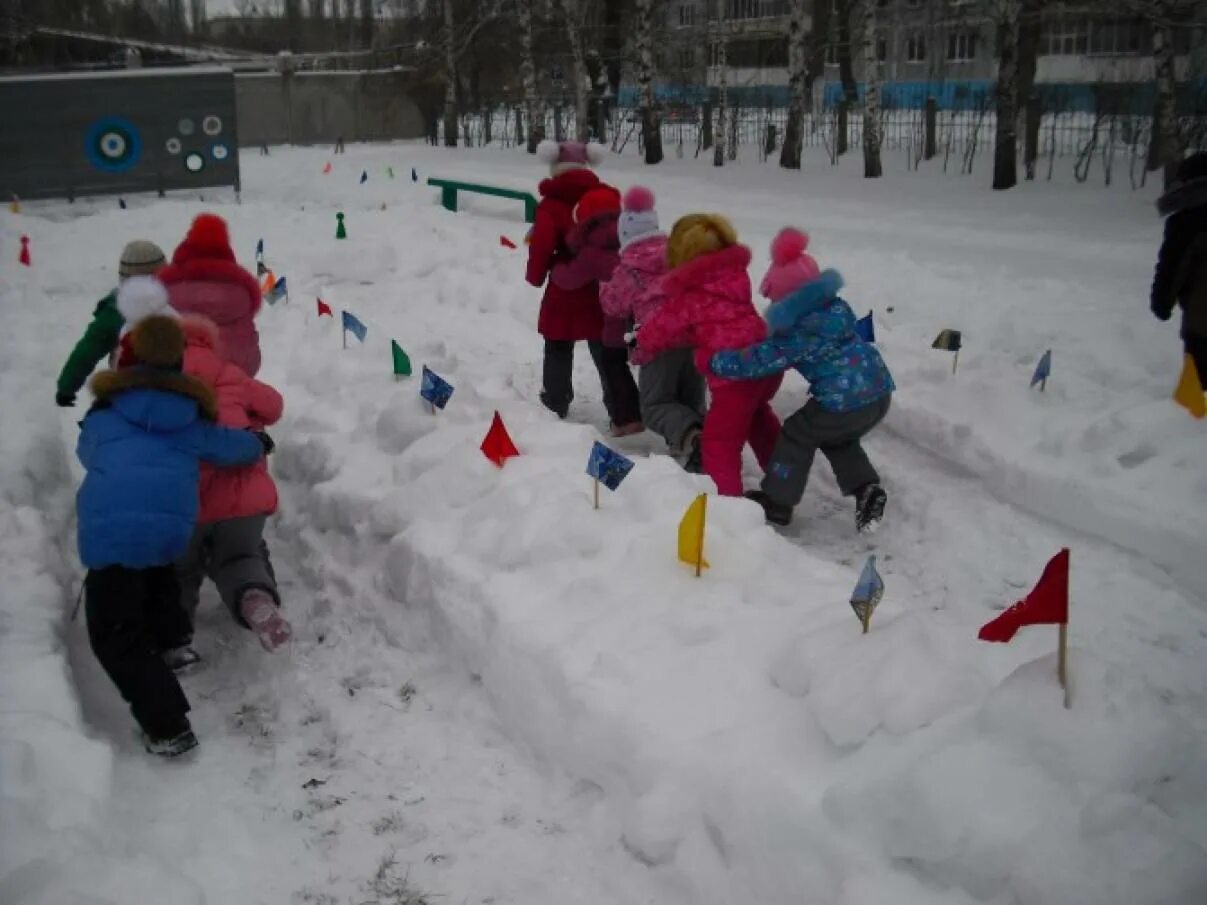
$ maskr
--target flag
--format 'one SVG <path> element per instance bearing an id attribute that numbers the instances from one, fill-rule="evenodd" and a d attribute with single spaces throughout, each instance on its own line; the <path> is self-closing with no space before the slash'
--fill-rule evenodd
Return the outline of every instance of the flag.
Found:
<path id="1" fill-rule="evenodd" d="M 366 170 L 362 170 L 361 178 L 360 179 L 360 183 L 363 184 L 368 181 L 368 176 Z"/>
<path id="2" fill-rule="evenodd" d="M 256 244 L 255 259 L 262 262 L 264 254 L 264 242 L 261 237 Z"/>
<path id="3" fill-rule="evenodd" d="M 127 210 L 127 204 L 123 198 L 119 198 L 119 208 L 123 210 Z"/>
<path id="4" fill-rule="evenodd" d="M 680 523 L 678 531 L 678 559 L 696 567 L 698 576 L 701 569 L 710 566 L 703 556 L 703 548 L 706 518 L 707 494 L 700 494 L 688 507 Z"/>
<path id="5" fill-rule="evenodd" d="M 264 278 L 261 284 L 261 290 L 262 296 L 268 296 L 276 284 L 276 277 L 270 269 L 266 269 L 264 273 Z"/>
<path id="6" fill-rule="evenodd" d="M 331 307 L 324 302 L 321 298 L 317 298 L 317 316 L 321 317 L 325 315 L 333 318 L 333 311 Z"/>
<path id="7" fill-rule="evenodd" d="M 533 234 L 533 228 L 529 228 L 524 237 L 523 242 L 526 246 L 530 246 L 532 242 Z"/>
<path id="8" fill-rule="evenodd" d="M 518 247 L 506 236 L 501 234 L 500 239 L 500 245 L 505 248 L 511 249 L 515 249 Z"/>
<path id="9" fill-rule="evenodd" d="M 956 352 L 960 351 L 962 344 L 962 336 L 960 330 L 945 329 L 941 331 L 932 344 L 932 348 L 942 350 Z"/>
<path id="10" fill-rule="evenodd" d="M 411 179 L 413 183 L 417 183 L 419 178 L 416 169 L 412 166 L 411 173 Z"/>
<path id="11" fill-rule="evenodd" d="M 281 276 L 273 285 L 266 297 L 266 299 L 270 304 L 274 304 L 283 299 L 288 300 L 288 290 L 285 276 Z"/>
<path id="12" fill-rule="evenodd" d="M 31 257 L 29 247 L 30 238 L 23 234 L 20 238 L 20 242 L 19 263 L 27 267 L 31 266 Z"/>
<path id="13" fill-rule="evenodd" d="M 1185 355 L 1183 369 L 1176 389 L 1173 396 L 1174 400 L 1188 410 L 1193 417 L 1201 419 L 1207 414 L 1207 403 L 1205 403 L 1203 386 L 1192 356 Z"/>
<path id="14" fill-rule="evenodd" d="M 1051 373 L 1051 361 L 1052 353 L 1050 349 L 1045 351 L 1038 363 L 1030 383 L 1032 388 L 1038 384 L 1044 384 Z"/>
<path id="15" fill-rule="evenodd" d="M 1010 642 L 1020 627 L 1039 624 L 1067 624 L 1069 601 L 1069 576 L 1070 554 L 1066 547 L 1051 559 L 1046 566 L 1037 584 L 1030 594 L 981 628 L 978 634 L 980 640 L 995 642 Z"/>
<path id="16" fill-rule="evenodd" d="M 257 263 L 257 277 L 263 277 L 269 271 L 262 260 L 258 260 Z"/>
<path id="17" fill-rule="evenodd" d="M 586 473 L 598 481 L 611 491 L 615 491 L 634 466 L 634 462 L 623 455 L 596 441 L 591 449 L 586 469 Z"/>
<path id="18" fill-rule="evenodd" d="M 420 396 L 436 408 L 444 409 L 454 391 L 452 385 L 436 374 L 425 365 L 422 370 Z"/>
<path id="19" fill-rule="evenodd" d="M 392 166 L 387 168 L 388 176 L 390 179 L 394 179 L 395 175 Z"/>
<path id="20" fill-rule="evenodd" d="M 856 333 L 863 341 L 870 343 L 876 343 L 873 315 L 870 311 L 867 316 L 856 321 L 855 327 Z"/>
<path id="21" fill-rule="evenodd" d="M 342 316 L 342 327 L 345 332 L 352 332 L 359 341 L 363 343 L 367 334 L 367 328 L 356 316 L 345 310 L 341 312 Z"/>
<path id="22" fill-rule="evenodd" d="M 507 431 L 498 411 L 496 410 L 490 427 L 480 447 L 485 456 L 500 468 L 508 458 L 520 455 Z"/>
<path id="23" fill-rule="evenodd" d="M 332 170 L 332 166 L 331 162 L 327 162 L 324 166 L 322 170 L 323 174 L 329 174 Z"/>
<path id="24" fill-rule="evenodd" d="M 10 212 L 14 214 L 19 214 L 21 209 L 20 206 L 20 199 L 15 193 L 11 194 L 10 208 Z"/>
<path id="25" fill-rule="evenodd" d="M 396 341 L 391 340 L 391 346 L 393 362 L 393 373 L 398 376 L 411 376 L 412 372 L 412 364 L 407 354 Z"/>
<path id="26" fill-rule="evenodd" d="M 870 555 L 867 560 L 853 592 L 850 601 L 852 608 L 863 625 L 866 633 L 871 617 L 882 597 L 885 589 L 884 583 L 875 566 L 876 555 Z"/>

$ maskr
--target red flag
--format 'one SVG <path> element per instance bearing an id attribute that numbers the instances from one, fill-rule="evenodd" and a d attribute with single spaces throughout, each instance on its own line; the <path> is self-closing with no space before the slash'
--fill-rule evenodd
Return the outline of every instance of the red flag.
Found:
<path id="1" fill-rule="evenodd" d="M 481 450 L 488 459 L 501 468 L 506 459 L 520 454 L 509 435 L 498 412 L 496 411 L 490 428 L 481 445 Z"/>
<path id="2" fill-rule="evenodd" d="M 333 310 L 321 298 L 317 298 L 317 316 L 328 316 L 333 317 Z"/>
<path id="3" fill-rule="evenodd" d="M 329 174 L 332 170 L 332 164 L 328 161 L 322 169 L 323 174 Z"/>
<path id="4" fill-rule="evenodd" d="M 981 628 L 977 638 L 981 640 L 995 642 L 1010 642 L 1020 627 L 1039 624 L 1066 624 L 1068 620 L 1070 552 L 1066 547 L 1052 558 L 1046 566 L 1036 586 L 1030 594 Z"/>
<path id="5" fill-rule="evenodd" d="M 518 247 L 506 236 L 501 234 L 500 239 L 500 243 L 502 247 L 515 250 Z"/>
<path id="6" fill-rule="evenodd" d="M 20 241 L 19 263 L 27 267 L 31 266 L 31 258 L 29 248 L 29 240 L 28 236 L 22 235 Z"/>

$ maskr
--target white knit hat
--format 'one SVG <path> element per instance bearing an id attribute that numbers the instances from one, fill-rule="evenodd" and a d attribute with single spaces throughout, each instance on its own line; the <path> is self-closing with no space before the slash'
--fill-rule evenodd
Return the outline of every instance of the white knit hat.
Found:
<path id="1" fill-rule="evenodd" d="M 644 238 L 659 234 L 659 223 L 657 213 L 654 208 L 655 200 L 653 192 L 644 186 L 633 186 L 624 195 L 622 212 L 619 216 L 617 226 L 619 242 L 622 249 L 632 243 Z"/>

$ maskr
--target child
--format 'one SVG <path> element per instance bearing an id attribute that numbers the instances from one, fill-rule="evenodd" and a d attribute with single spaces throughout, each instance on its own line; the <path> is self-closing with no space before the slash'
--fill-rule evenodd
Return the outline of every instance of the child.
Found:
<path id="1" fill-rule="evenodd" d="M 566 233 L 565 243 L 569 256 L 555 264 L 551 273 L 551 280 L 562 289 L 576 290 L 592 282 L 601 283 L 610 279 L 619 259 L 618 218 L 621 211 L 620 193 L 611 186 L 601 185 L 584 194 L 572 211 L 572 228 Z"/>
<path id="2" fill-rule="evenodd" d="M 856 529 L 862 533 L 874 532 L 883 517 L 887 496 L 859 441 L 887 415 L 895 385 L 877 349 L 857 336 L 853 311 L 837 294 L 842 285 L 841 277 L 832 269 L 816 276 L 817 266 L 805 252 L 808 237 L 794 229 L 783 230 L 772 244 L 772 264 L 762 283 L 760 291 L 774 303 L 765 313 L 772 337 L 740 352 L 724 352 L 714 355 L 710 366 L 716 375 L 741 379 L 762 379 L 795 367 L 810 384 L 811 396 L 805 405 L 785 421 L 761 487 L 747 496 L 761 504 L 770 523 L 789 525 L 795 505 L 802 499 L 814 455 L 819 448 L 829 460 L 842 493 L 856 498 Z"/>
<path id="3" fill-rule="evenodd" d="M 1167 321 L 1176 305 L 1182 308 L 1181 336 L 1185 354 L 1191 356 L 1201 381 L 1207 384 L 1207 153 L 1198 153 L 1184 160 L 1179 166 L 1173 187 L 1157 201 L 1159 213 L 1167 217 L 1163 241 L 1155 270 L 1150 299 L 1150 309 L 1159 320 Z"/>
<path id="4" fill-rule="evenodd" d="M 667 269 L 666 257 L 667 235 L 660 230 L 652 191 L 637 185 L 626 192 L 618 225 L 620 258 L 611 280 L 601 284 L 600 297 L 606 323 L 613 320 L 627 328 L 646 321 L 665 298 L 658 282 Z M 704 376 L 693 365 L 691 348 L 683 347 L 666 350 L 639 370 L 638 385 L 643 425 L 662 436 L 685 469 L 697 473 L 702 470 L 699 439 L 707 405 Z"/>
<path id="5" fill-rule="evenodd" d="M 92 319 L 84 334 L 74 347 L 63 367 L 56 385 L 56 404 L 62 407 L 74 406 L 77 394 L 98 363 L 115 350 L 123 325 L 123 320 L 117 309 L 115 289 L 97 302 Z M 132 276 L 152 274 L 166 264 L 164 253 L 156 244 L 145 240 L 133 240 L 123 248 L 119 261 L 119 284 Z"/>
<path id="6" fill-rule="evenodd" d="M 728 220 L 716 214 L 689 214 L 675 223 L 666 247 L 669 270 L 660 283 L 666 298 L 639 327 L 633 360 L 644 366 L 667 350 L 686 345 L 693 347 L 695 367 L 704 375 L 713 400 L 705 417 L 700 443 L 704 471 L 714 480 L 721 495 L 742 496 L 742 450 L 748 442 L 765 470 L 781 425 L 769 404 L 780 384 L 783 375 L 771 375 L 755 381 L 731 380 L 711 373 L 707 366 L 714 352 L 764 339 L 767 327 L 753 305 L 751 284 L 747 271 L 751 256 L 747 247 L 737 244 L 737 235 Z"/>
<path id="7" fill-rule="evenodd" d="M 573 395 L 572 374 L 575 342 L 585 340 L 600 377 L 604 403 L 616 432 L 633 433 L 640 420 L 637 386 L 629 369 L 625 349 L 607 347 L 602 343 L 603 317 L 598 298 L 598 281 L 592 280 L 575 289 L 562 288 L 549 276 L 572 257 L 566 243 L 573 226 L 573 209 L 588 192 L 602 185 L 590 167 L 603 159 L 599 146 L 573 142 L 542 141 L 538 148 L 538 157 L 550 166 L 551 177 L 541 182 L 539 188 L 542 199 L 538 205 L 530 242 L 526 278 L 533 287 L 545 286 L 537 327 L 545 342 L 541 402 L 561 418 L 566 418 Z"/>
<path id="8" fill-rule="evenodd" d="M 129 705 L 143 732 L 144 746 L 151 753 L 172 758 L 198 745 L 187 718 L 189 705 L 174 675 L 157 652 L 178 645 L 188 632 L 172 563 L 187 547 L 198 512 L 199 459 L 222 465 L 245 465 L 260 459 L 266 445 L 253 433 L 214 426 L 215 398 L 204 385 L 180 372 L 184 353 L 184 337 L 174 319 L 153 315 L 133 327 L 130 345 L 136 365 L 125 370 L 100 372 L 91 382 L 96 401 L 82 422 L 77 454 L 87 473 L 77 496 L 79 555 L 88 572 L 85 583 L 88 632 L 94 654 Z"/>
<path id="9" fill-rule="evenodd" d="M 261 290 L 254 276 L 237 264 L 231 247 L 226 223 L 215 214 L 205 213 L 195 218 L 185 238 L 175 250 L 171 264 L 157 274 L 167 288 L 171 305 L 178 313 L 201 315 L 217 325 L 225 357 L 252 378 L 257 374 L 261 363 L 259 339 L 254 320 L 261 306 Z"/>

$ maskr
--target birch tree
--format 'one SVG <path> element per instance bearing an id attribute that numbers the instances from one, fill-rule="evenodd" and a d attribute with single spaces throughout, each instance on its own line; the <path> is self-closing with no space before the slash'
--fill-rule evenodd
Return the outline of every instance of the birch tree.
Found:
<path id="1" fill-rule="evenodd" d="M 880 89 L 881 76 L 876 44 L 876 0 L 864 0 L 864 15 L 863 52 L 865 88 L 863 119 L 863 145 L 865 178 L 880 178 L 882 174 L 881 156 Z"/>
<path id="2" fill-rule="evenodd" d="M 581 141 L 590 139 L 591 129 L 589 111 L 591 92 L 591 80 L 586 63 L 586 52 L 583 40 L 583 15 L 586 5 L 586 0 L 556 0 L 563 14 L 563 18 L 572 61 L 575 102 L 576 124 L 576 138 Z"/>
<path id="3" fill-rule="evenodd" d="M 850 109 L 857 102 L 858 96 L 853 67 L 851 27 L 851 20 L 853 11 L 851 0 L 835 0 L 835 14 L 837 21 L 837 53 L 843 96 L 839 110 L 836 143 L 836 154 L 843 155 L 848 151 L 848 114 Z M 870 4 L 876 0 L 868 0 Z"/>
<path id="4" fill-rule="evenodd" d="M 455 40 L 455 22 L 453 0 L 442 0 L 443 7 L 445 48 L 445 90 L 443 132 L 445 147 L 457 147 L 457 76 Z"/>
<path id="5" fill-rule="evenodd" d="M 654 86 L 654 63 L 652 42 L 653 6 L 654 0 L 636 0 L 635 45 L 638 64 L 637 78 L 640 91 L 640 109 L 645 162 L 651 165 L 660 163 L 663 159 L 660 118 L 655 107 Z"/>
<path id="6" fill-rule="evenodd" d="M 716 63 L 719 73 L 717 120 L 715 136 L 714 155 L 713 166 L 720 167 L 724 165 L 725 152 L 727 141 L 727 129 L 733 129 L 733 124 L 729 122 L 730 114 L 728 99 L 728 77 L 727 44 L 724 35 L 719 35 L 716 42 Z"/>
<path id="7" fill-rule="evenodd" d="M 804 132 L 804 119 L 806 95 L 806 70 L 807 66 L 805 40 L 806 0 L 791 0 L 788 33 L 789 65 L 789 90 L 790 100 L 783 144 L 781 149 L 780 167 L 798 170 L 801 166 Z M 819 0 L 818 5 L 827 5 L 829 0 Z"/>
<path id="8" fill-rule="evenodd" d="M 532 21 L 534 0 L 518 0 L 516 5 L 520 35 L 520 76 L 524 94 L 525 114 L 527 121 L 527 149 L 529 154 L 535 154 L 537 144 L 545 137 L 545 111 L 538 95 L 535 63 L 533 52 L 533 28 Z"/>
<path id="9" fill-rule="evenodd" d="M 1018 110 L 1018 55 L 1019 29 L 1021 8 L 1019 0 L 995 0 L 998 66 L 993 183 L 993 190 L 1006 190 L 1017 185 L 1017 132 Z"/>
<path id="10" fill-rule="evenodd" d="M 1164 181 L 1167 188 L 1184 153 L 1176 117 L 1176 79 L 1172 13 L 1172 0 L 1151 0 L 1146 4 L 1152 25 L 1152 38 L 1156 85 L 1156 95 L 1149 160 L 1149 170 L 1164 169 Z"/>

